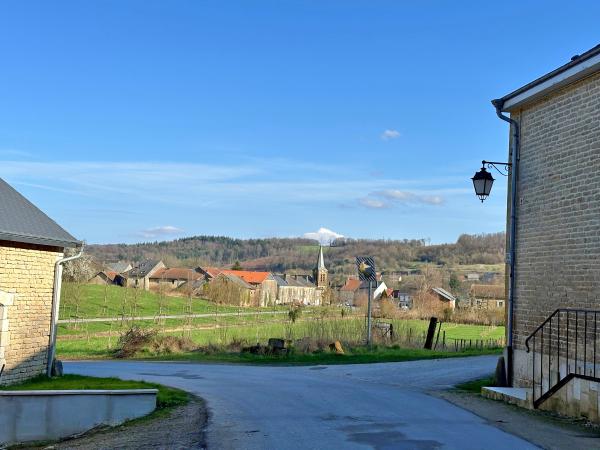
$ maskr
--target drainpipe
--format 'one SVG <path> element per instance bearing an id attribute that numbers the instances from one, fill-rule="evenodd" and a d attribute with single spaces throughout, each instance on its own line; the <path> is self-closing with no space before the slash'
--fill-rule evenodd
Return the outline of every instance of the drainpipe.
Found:
<path id="1" fill-rule="evenodd" d="M 509 267 L 509 283 L 507 313 L 507 337 L 506 360 L 507 384 L 512 387 L 513 383 L 513 322 L 515 279 L 516 249 L 516 220 L 517 196 L 517 182 L 518 178 L 520 142 L 519 141 L 519 123 L 515 120 L 503 114 L 502 111 L 504 101 L 500 99 L 491 101 L 495 108 L 497 116 L 501 119 L 509 123 L 512 131 L 511 148 L 511 180 L 510 211 L 509 238 L 509 250 L 507 256 Z"/>
<path id="2" fill-rule="evenodd" d="M 59 315 L 60 297 L 62 279 L 63 265 L 66 262 L 80 258 L 83 253 L 83 247 L 82 245 L 80 252 L 76 255 L 69 257 L 60 259 L 55 263 L 54 278 L 54 282 L 52 304 L 49 344 L 47 363 L 47 376 L 51 378 L 52 372 L 52 367 L 55 355 L 57 328 L 57 323 Z"/>

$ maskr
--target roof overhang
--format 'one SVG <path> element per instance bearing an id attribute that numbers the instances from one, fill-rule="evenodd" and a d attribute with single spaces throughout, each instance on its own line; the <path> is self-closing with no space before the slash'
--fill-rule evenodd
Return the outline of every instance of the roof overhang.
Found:
<path id="1" fill-rule="evenodd" d="M 82 246 L 82 241 L 77 241 L 59 240 L 48 238 L 36 236 L 22 235 L 4 232 L 0 232 L 0 241 L 8 241 L 12 242 L 30 244 L 54 247 L 65 248 L 74 248 Z"/>
<path id="2" fill-rule="evenodd" d="M 491 102 L 505 113 L 510 111 L 539 99 L 558 89 L 576 82 L 600 71 L 600 44 L 580 56 L 574 57 L 572 61 L 537 79 L 497 100 Z"/>

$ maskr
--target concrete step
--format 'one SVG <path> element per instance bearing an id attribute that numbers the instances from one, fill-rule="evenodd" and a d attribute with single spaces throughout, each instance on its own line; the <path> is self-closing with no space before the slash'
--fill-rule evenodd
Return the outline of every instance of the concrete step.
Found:
<path id="1" fill-rule="evenodd" d="M 531 388 L 520 388 L 498 387 L 483 387 L 481 392 L 482 396 L 495 400 L 499 400 L 525 408 L 529 409 L 533 409 L 532 396 L 532 392 Z"/>

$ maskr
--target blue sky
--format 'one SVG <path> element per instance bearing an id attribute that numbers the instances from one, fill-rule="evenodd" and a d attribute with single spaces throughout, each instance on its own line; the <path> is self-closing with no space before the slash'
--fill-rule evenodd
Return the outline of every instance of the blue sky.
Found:
<path id="1" fill-rule="evenodd" d="M 506 160 L 508 126 L 496 118 L 489 100 L 508 93 L 599 43 L 597 20 L 599 3 L 570 1 L 567 14 L 563 2 L 333 1 L 106 1 L 84 2 L 11 1 L 0 5 L 0 175 L 77 237 L 91 243 L 134 242 L 208 233 L 238 237 L 300 236 L 324 228 L 349 237 L 386 238 L 429 238 L 433 242 L 453 241 L 462 233 L 496 232 L 504 229 L 506 186 L 500 176 L 489 199 L 482 205 L 474 196 L 470 179 L 482 159 Z"/>

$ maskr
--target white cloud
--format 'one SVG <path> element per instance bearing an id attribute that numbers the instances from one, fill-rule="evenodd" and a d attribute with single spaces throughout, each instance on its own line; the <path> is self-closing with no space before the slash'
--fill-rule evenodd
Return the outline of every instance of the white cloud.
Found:
<path id="1" fill-rule="evenodd" d="M 322 227 L 318 231 L 314 232 L 308 232 L 303 235 L 304 238 L 318 240 L 322 244 L 328 245 L 334 240 L 338 238 L 343 238 L 344 236 L 329 229 Z"/>
<path id="2" fill-rule="evenodd" d="M 394 129 L 386 129 L 380 136 L 382 140 L 386 141 L 395 139 L 399 137 L 400 137 L 400 132 Z"/>
<path id="3" fill-rule="evenodd" d="M 371 192 L 367 197 L 359 199 L 359 203 L 363 206 L 372 209 L 381 209 L 390 207 L 395 204 L 408 205 L 418 205 L 420 204 L 438 206 L 444 204 L 444 199 L 439 195 L 420 194 L 408 191 L 404 191 L 392 189 Z"/>
<path id="4" fill-rule="evenodd" d="M 169 225 L 164 226 L 156 227 L 143 230 L 139 233 L 142 237 L 149 238 L 153 238 L 178 234 L 182 233 L 183 231 L 182 229 Z"/>
<path id="5" fill-rule="evenodd" d="M 370 197 L 365 197 L 358 200 L 358 202 L 363 206 L 367 208 L 374 209 L 381 209 L 388 208 L 389 204 L 379 199 L 374 198 Z"/>

